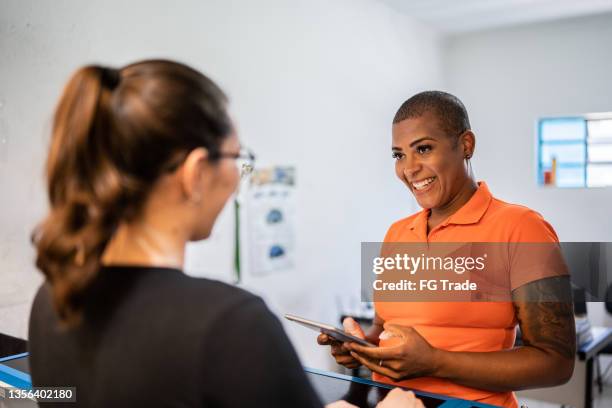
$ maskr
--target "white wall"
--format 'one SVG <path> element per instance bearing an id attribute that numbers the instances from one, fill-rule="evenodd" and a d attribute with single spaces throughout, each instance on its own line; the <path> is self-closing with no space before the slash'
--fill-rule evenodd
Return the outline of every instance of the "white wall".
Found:
<path id="1" fill-rule="evenodd" d="M 463 100 L 470 114 L 472 125 L 477 135 L 477 147 L 473 162 L 476 176 L 487 181 L 493 193 L 499 198 L 526 205 L 542 213 L 553 225 L 562 241 L 612 241 L 612 188 L 586 189 L 561 189 L 540 187 L 536 183 L 536 121 L 538 117 L 612 111 L 612 13 L 598 16 L 498 30 L 485 31 L 453 37 L 445 41 L 444 72 L 448 89 Z M 604 311 L 602 303 L 589 304 L 589 313 L 592 323 L 612 325 L 612 320 Z"/>
<path id="2" fill-rule="evenodd" d="M 3 145 L 7 155 L 0 157 L 0 332 L 26 337 L 30 301 L 40 278 L 33 265 L 33 252 L 29 244 L 29 232 L 45 211 L 45 200 L 42 173 L 52 111 L 63 84 L 75 68 L 91 61 L 117 66 L 143 58 L 157 57 L 174 58 L 191 64 L 213 77 L 228 92 L 244 143 L 252 147 L 264 163 L 296 165 L 298 186 L 297 267 L 291 273 L 247 280 L 245 286 L 261 293 L 276 312 L 292 311 L 330 322 L 336 318 L 334 293 L 359 293 L 359 242 L 380 240 L 390 222 L 414 211 L 413 200 L 394 177 L 390 148 L 390 120 L 401 101 L 417 91 L 441 86 L 439 37 L 431 30 L 373 0 L 336 0 L 188 1 L 173 3 L 158 1 L 59 1 L 31 2 L 3 0 L 0 9 L 0 132 L 8 142 Z M 306 365 L 324 367 L 330 363 L 325 350 L 316 347 L 313 332 L 286 326 Z M 232 234 L 219 229 L 220 243 Z M 227 216 L 222 228 L 231 228 Z"/>

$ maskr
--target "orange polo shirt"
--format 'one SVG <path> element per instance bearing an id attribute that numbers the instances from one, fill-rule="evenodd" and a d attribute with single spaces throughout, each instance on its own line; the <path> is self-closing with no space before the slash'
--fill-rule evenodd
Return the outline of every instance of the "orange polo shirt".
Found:
<path id="1" fill-rule="evenodd" d="M 376 313 L 387 323 L 413 327 L 434 347 L 451 351 L 489 352 L 512 348 L 515 340 L 517 321 L 512 302 L 375 302 Z M 493 197 L 484 182 L 480 182 L 477 190 L 467 203 L 446 220 L 427 233 L 427 221 L 430 210 L 424 210 L 394 223 L 387 232 L 384 242 L 559 242 L 555 231 L 538 213 L 526 207 L 507 203 Z M 506 407 L 517 407 L 517 400 L 512 392 L 498 393 L 459 385 L 446 380 L 428 377 L 402 381 L 396 384 L 424 391 Z M 511 284 L 513 289 L 535 280 L 557 275 L 559 271 L 542 271 L 529 275 L 511 271 Z M 373 380 L 392 383 L 387 377 L 374 373 Z M 392 345 L 388 341 L 381 340 L 380 347 Z"/>

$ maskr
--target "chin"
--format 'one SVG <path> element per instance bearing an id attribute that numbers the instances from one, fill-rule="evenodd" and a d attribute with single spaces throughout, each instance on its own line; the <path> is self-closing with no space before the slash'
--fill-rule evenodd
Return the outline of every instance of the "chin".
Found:
<path id="1" fill-rule="evenodd" d="M 424 194 L 420 194 L 411 188 L 412 193 L 420 207 L 424 209 L 429 209 L 438 208 L 442 200 L 441 194 L 440 190 L 436 189 L 432 189 Z"/>
<path id="2" fill-rule="evenodd" d="M 209 238 L 211 234 L 211 230 L 210 229 L 206 231 L 199 231 L 194 234 L 190 239 L 190 241 L 199 241 L 204 240 Z"/>
<path id="3" fill-rule="evenodd" d="M 428 199 L 419 199 L 417 198 L 416 200 L 419 206 L 424 209 L 429 209 L 436 208 L 437 205 L 438 207 L 438 200 Z"/>
<path id="4" fill-rule="evenodd" d="M 417 201 L 418 204 L 421 208 L 426 209 L 432 209 L 433 207 L 434 206 L 426 202 L 421 202 Z"/>

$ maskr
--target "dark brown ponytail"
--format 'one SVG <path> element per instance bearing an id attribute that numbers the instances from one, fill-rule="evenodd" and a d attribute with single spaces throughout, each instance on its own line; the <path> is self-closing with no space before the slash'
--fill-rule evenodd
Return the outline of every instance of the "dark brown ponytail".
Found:
<path id="1" fill-rule="evenodd" d="M 226 99 L 221 90 L 205 76 L 189 67 L 170 61 L 156 60 L 137 63 L 118 70 L 96 66 L 89 66 L 79 69 L 68 82 L 55 113 L 51 144 L 46 167 L 47 184 L 50 207 L 47 217 L 32 233 L 37 252 L 36 266 L 43 272 L 52 288 L 54 305 L 61 320 L 68 324 L 78 323 L 85 292 L 99 271 L 101 255 L 120 221 L 129 219 L 135 216 L 153 184 L 174 158 L 195 148 L 205 146 L 214 155 L 232 127 L 225 109 Z"/>

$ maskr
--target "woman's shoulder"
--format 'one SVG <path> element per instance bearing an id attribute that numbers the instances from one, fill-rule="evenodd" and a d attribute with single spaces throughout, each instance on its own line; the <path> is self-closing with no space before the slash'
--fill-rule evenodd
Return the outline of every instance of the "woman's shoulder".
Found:
<path id="1" fill-rule="evenodd" d="M 538 212 L 524 205 L 508 202 L 495 197 L 493 197 L 488 210 L 485 215 L 493 216 L 500 219 L 498 220 L 511 223 L 515 223 L 527 220 L 544 220 L 543 216 Z"/>
<path id="2" fill-rule="evenodd" d="M 548 242 L 559 241 L 554 229 L 548 221 L 538 212 L 526 206 L 518 204 L 506 202 L 497 198 L 493 198 L 483 221 L 488 224 L 496 226 L 496 229 L 505 229 L 509 235 L 508 240 L 518 242 Z"/>
<path id="3" fill-rule="evenodd" d="M 200 321 L 214 319 L 220 315 L 250 308 L 262 309 L 265 304 L 259 296 L 238 287 L 216 280 L 206 278 L 189 276 L 178 270 L 165 270 L 168 268 L 140 268 L 122 267 L 105 270 L 88 289 L 84 305 L 85 313 L 91 317 L 105 315 L 112 311 L 121 315 L 137 315 L 145 311 L 150 314 L 160 316 L 165 315 L 168 309 L 176 312 L 175 316 L 193 316 L 197 311 Z M 34 297 L 31 314 L 31 323 L 42 322 L 51 317 L 56 317 L 53 305 L 53 290 L 49 281 L 44 281 Z"/>
<path id="4" fill-rule="evenodd" d="M 492 197 L 490 206 L 490 210 L 494 212 L 499 212 L 508 217 L 514 217 L 519 218 L 527 214 L 539 214 L 534 210 L 524 205 L 519 204 L 515 203 L 511 203 L 500 199 L 496 197 Z"/>
<path id="5" fill-rule="evenodd" d="M 210 310 L 212 305 L 215 309 L 220 310 L 233 307 L 233 305 L 256 300 L 260 298 L 247 291 L 232 285 L 216 280 L 203 277 L 192 276 L 179 269 L 160 267 L 128 267 L 118 266 L 113 268 L 105 267 L 100 274 L 100 283 L 95 291 L 93 298 L 99 297 L 112 292 L 117 292 L 117 288 L 122 288 L 122 298 L 132 298 L 125 303 L 137 306 L 144 305 L 148 307 L 159 308 L 170 307 L 197 310 Z"/>

